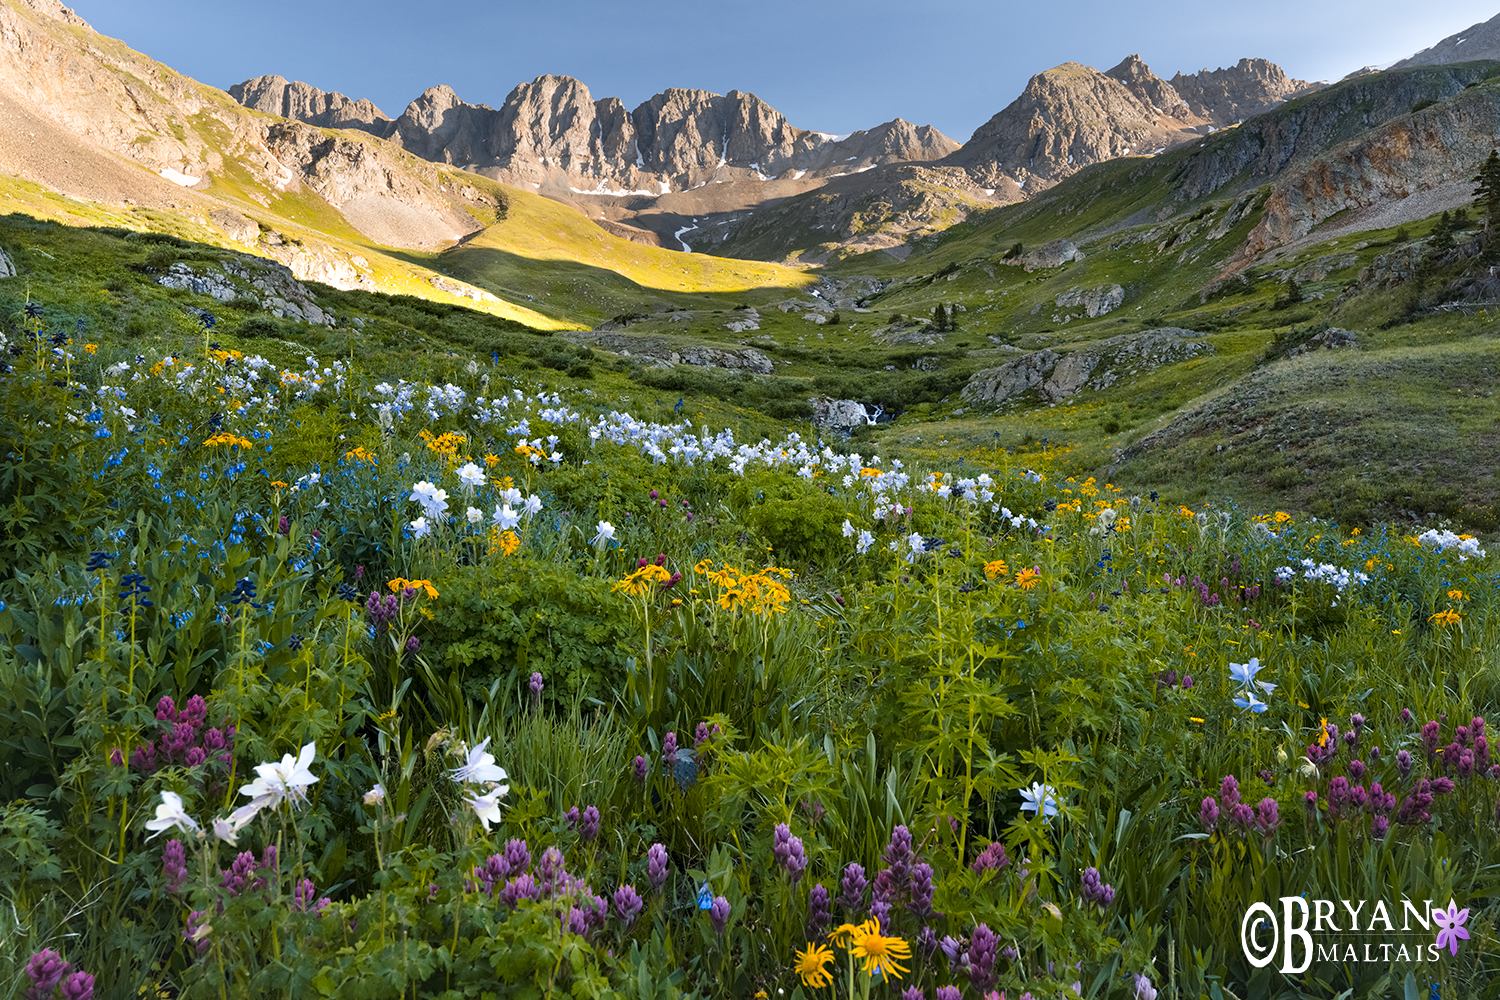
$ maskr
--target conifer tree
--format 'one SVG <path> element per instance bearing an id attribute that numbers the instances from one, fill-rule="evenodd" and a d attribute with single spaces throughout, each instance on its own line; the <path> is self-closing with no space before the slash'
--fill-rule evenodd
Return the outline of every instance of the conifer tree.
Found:
<path id="1" fill-rule="evenodd" d="M 1493 149 L 1473 181 L 1476 185 L 1474 192 L 1475 206 L 1484 222 L 1486 237 L 1492 236 L 1500 222 L 1500 150 Z"/>
<path id="2" fill-rule="evenodd" d="M 1444 211 L 1439 218 L 1438 222 L 1434 228 L 1430 245 L 1431 250 L 1436 254 L 1446 253 L 1454 248 L 1453 223 L 1449 212 Z"/>

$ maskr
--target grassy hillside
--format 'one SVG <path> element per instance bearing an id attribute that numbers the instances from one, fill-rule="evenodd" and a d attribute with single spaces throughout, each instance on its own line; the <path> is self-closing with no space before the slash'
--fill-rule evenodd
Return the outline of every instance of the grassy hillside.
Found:
<path id="1" fill-rule="evenodd" d="M 531 193 L 495 185 L 504 194 L 504 219 L 442 254 L 428 259 L 430 265 L 512 301 L 525 301 L 530 308 L 557 321 L 587 327 L 619 314 L 668 306 L 688 306 L 701 299 L 729 306 L 762 289 L 789 294 L 816 281 L 801 271 L 766 263 L 677 252 L 630 242 L 606 232 L 575 209 Z"/>

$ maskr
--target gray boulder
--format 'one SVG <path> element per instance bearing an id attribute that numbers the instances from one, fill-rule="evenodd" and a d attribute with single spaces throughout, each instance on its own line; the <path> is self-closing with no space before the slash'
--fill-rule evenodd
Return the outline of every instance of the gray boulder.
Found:
<path id="1" fill-rule="evenodd" d="M 18 272 L 12 259 L 4 249 L 0 247 L 0 279 L 16 276 Z"/>
<path id="2" fill-rule="evenodd" d="M 812 422 L 819 431 L 841 431 L 846 433 L 853 428 L 871 423 L 873 418 L 866 405 L 854 400 L 837 400 L 826 397 L 814 397 L 809 400 L 813 410 Z M 880 415 L 880 408 L 876 406 L 874 416 Z"/>
<path id="3" fill-rule="evenodd" d="M 1287 352 L 1286 357 L 1290 358 L 1324 349 L 1328 350 L 1357 346 L 1357 333 L 1339 328 L 1331 328 L 1317 334 L 1306 342 Z"/>
<path id="4" fill-rule="evenodd" d="M 1061 308 L 1083 307 L 1086 317 L 1093 318 L 1107 314 L 1118 308 L 1123 303 L 1125 296 L 1124 288 L 1117 284 L 1111 284 L 1088 289 L 1073 289 L 1056 298 L 1056 305 Z"/>
<path id="5" fill-rule="evenodd" d="M 1019 257 L 1001 261 L 1002 263 L 1021 266 L 1028 273 L 1036 270 L 1053 268 L 1074 260 L 1082 261 L 1087 257 L 1074 243 L 1065 239 L 1057 239 L 1025 253 Z"/>
<path id="6" fill-rule="evenodd" d="M 166 273 L 157 278 L 157 283 L 167 288 L 182 289 L 198 295 L 209 296 L 222 303 L 243 297 L 257 301 L 260 308 L 278 317 L 318 325 L 334 325 L 334 319 L 317 305 L 307 288 L 283 265 L 257 258 L 223 261 L 219 265 L 201 264 L 195 267 L 181 262 L 172 264 Z"/>
<path id="7" fill-rule="evenodd" d="M 1177 328 L 1164 328 L 1108 339 L 1064 355 L 1047 349 L 1025 355 L 997 368 L 977 372 L 961 392 L 964 399 L 979 403 L 999 404 L 1034 389 L 1046 402 L 1057 403 L 1086 389 L 1101 390 L 1128 376 L 1139 375 L 1161 367 L 1213 352 L 1211 344 L 1191 339 L 1202 336 L 1194 331 Z"/>

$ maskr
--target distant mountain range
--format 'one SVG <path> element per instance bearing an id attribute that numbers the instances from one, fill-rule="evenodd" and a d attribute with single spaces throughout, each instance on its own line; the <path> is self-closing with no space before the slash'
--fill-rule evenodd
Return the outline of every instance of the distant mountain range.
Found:
<path id="1" fill-rule="evenodd" d="M 455 166 L 573 203 L 622 234 L 672 247 L 687 244 L 683 236 L 707 231 L 711 244 L 731 239 L 756 208 L 876 169 L 918 165 L 938 170 L 928 179 L 955 192 L 935 214 L 948 222 L 975 209 L 1023 199 L 1095 162 L 1123 155 L 1158 152 L 1253 116 L 1321 85 L 1292 80 L 1272 62 L 1247 58 L 1234 67 L 1160 79 L 1135 55 L 1106 73 L 1071 62 L 1034 76 L 1023 94 L 976 131 L 963 147 L 935 129 L 896 119 L 845 137 L 796 127 L 753 93 L 670 89 L 628 111 L 618 98 L 594 99 L 586 85 L 572 77 L 548 75 L 515 87 L 499 109 L 465 102 L 447 86 L 430 87 L 393 120 L 373 104 L 274 76 L 261 76 L 230 87 L 230 95 L 246 107 L 324 128 L 355 128 L 394 142 L 421 159 Z M 886 170 L 875 176 L 838 186 L 866 194 L 901 183 L 912 171 Z M 708 187 L 715 190 L 695 197 L 667 198 Z"/>
<path id="2" fill-rule="evenodd" d="M 477 175 L 569 204 L 613 234 L 662 247 L 808 265 L 876 249 L 902 258 L 915 242 L 1001 205 L 1035 199 L 1089 167 L 1121 157 L 1154 157 L 1236 127 L 1243 133 L 1216 160 L 1196 160 L 1175 177 L 1172 198 L 1216 192 L 1232 178 L 1262 183 L 1338 143 L 1444 97 L 1467 76 L 1369 83 L 1357 108 L 1345 97 L 1301 111 L 1283 106 L 1312 96 L 1325 85 L 1296 80 L 1263 58 L 1163 80 L 1134 54 L 1106 72 L 1071 62 L 1036 74 L 1021 93 L 960 145 L 934 128 L 896 119 L 844 137 L 798 127 L 752 93 L 669 89 L 630 109 L 615 97 L 595 98 L 579 79 L 547 75 L 517 86 L 498 109 L 466 102 L 445 85 L 429 88 L 393 119 L 372 103 L 268 75 L 216 92 L 101 36 L 57 0 L 0 0 L 0 112 L 11 115 L 10 143 L 0 139 L 0 169 L 66 191 L 113 199 L 145 197 L 146 187 L 120 173 L 124 162 L 146 165 L 169 185 L 267 205 L 305 190 L 336 210 L 359 233 L 386 246 L 439 248 L 467 238 L 495 216 L 497 197 L 460 179 Z M 1406 59 L 1441 63 L 1472 54 L 1500 53 L 1500 17 Z M 351 282 L 349 266 L 329 259 L 321 273 Z M 1427 184 L 1422 172 L 1401 184 Z M 48 142 L 19 140 L 23 130 Z M 1359 179 L 1346 181 L 1358 202 Z"/>

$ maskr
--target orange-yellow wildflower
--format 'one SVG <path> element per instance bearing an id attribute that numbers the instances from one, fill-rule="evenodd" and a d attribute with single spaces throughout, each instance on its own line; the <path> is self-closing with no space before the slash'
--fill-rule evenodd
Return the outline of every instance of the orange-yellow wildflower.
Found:
<path id="1" fill-rule="evenodd" d="M 830 986 L 833 980 L 826 966 L 834 960 L 834 953 L 830 947 L 809 943 L 806 949 L 797 953 L 797 962 L 795 970 L 806 986 L 818 988 Z"/>

